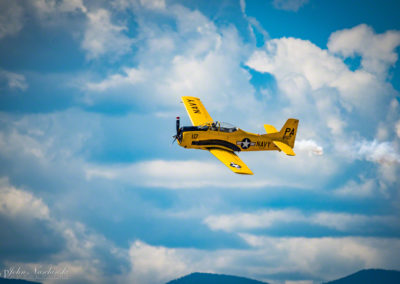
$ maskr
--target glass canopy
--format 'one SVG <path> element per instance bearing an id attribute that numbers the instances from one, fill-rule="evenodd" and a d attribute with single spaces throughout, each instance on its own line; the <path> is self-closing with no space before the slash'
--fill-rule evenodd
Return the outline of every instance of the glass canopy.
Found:
<path id="1" fill-rule="evenodd" d="M 208 123 L 201 125 L 198 126 L 199 129 L 208 129 L 210 128 L 211 130 L 225 132 L 233 132 L 237 131 L 237 127 L 225 122 L 213 121 L 215 122 Z"/>

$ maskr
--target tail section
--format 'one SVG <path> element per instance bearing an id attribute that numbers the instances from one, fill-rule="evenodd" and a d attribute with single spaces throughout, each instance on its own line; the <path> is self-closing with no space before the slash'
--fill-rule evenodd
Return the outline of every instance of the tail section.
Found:
<path id="1" fill-rule="evenodd" d="M 279 132 L 282 138 L 282 142 L 286 144 L 292 148 L 294 147 L 297 130 L 299 121 L 300 120 L 291 118 L 289 119 L 288 119 L 280 131 L 281 132 Z"/>
<path id="2" fill-rule="evenodd" d="M 274 126 L 265 124 L 264 127 L 268 135 L 269 134 L 278 132 Z"/>
<path id="3" fill-rule="evenodd" d="M 274 126 L 270 125 L 264 125 L 265 129 L 268 134 L 277 133 L 276 140 L 273 140 L 273 143 L 282 151 L 288 155 L 293 156 L 295 155 L 293 149 L 295 141 L 297 130 L 299 120 L 290 118 L 292 119 L 288 119 L 280 131 L 278 132 Z"/>

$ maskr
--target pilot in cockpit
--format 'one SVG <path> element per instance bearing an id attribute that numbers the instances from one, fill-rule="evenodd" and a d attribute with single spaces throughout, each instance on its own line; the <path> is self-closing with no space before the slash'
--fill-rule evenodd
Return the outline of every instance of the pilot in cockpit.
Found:
<path id="1" fill-rule="evenodd" d="M 211 126 L 211 130 L 216 131 L 218 130 L 217 123 L 218 122 L 212 122 Z"/>

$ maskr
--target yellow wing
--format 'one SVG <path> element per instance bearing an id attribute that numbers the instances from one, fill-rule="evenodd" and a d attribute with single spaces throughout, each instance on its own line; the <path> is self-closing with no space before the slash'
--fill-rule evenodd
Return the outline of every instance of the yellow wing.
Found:
<path id="1" fill-rule="evenodd" d="M 194 126 L 196 126 L 210 122 L 214 121 L 213 120 L 203 105 L 199 98 L 192 97 L 188 96 L 183 96 L 182 99 L 183 102 L 190 118 L 193 125 Z"/>
<path id="2" fill-rule="evenodd" d="M 234 153 L 226 150 L 218 149 L 210 149 L 209 151 L 217 158 L 226 166 L 234 172 L 238 174 L 244 174 L 253 175 L 252 171 L 248 168 L 246 164 Z"/>

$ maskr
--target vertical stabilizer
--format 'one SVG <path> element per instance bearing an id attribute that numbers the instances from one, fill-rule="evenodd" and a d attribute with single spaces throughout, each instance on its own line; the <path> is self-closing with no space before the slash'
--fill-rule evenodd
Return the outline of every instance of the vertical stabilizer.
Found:
<path id="1" fill-rule="evenodd" d="M 300 120 L 291 118 L 289 119 L 288 119 L 282 128 L 279 133 L 282 135 L 282 142 L 286 144 L 292 148 L 294 147 L 297 130 L 299 121 Z"/>

